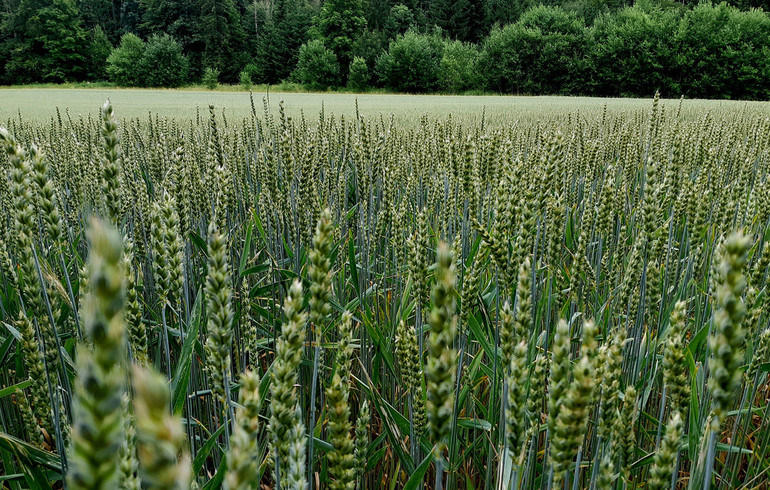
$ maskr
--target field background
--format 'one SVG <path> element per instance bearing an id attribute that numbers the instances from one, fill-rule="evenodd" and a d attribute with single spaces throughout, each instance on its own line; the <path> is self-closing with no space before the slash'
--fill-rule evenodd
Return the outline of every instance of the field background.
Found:
<path id="1" fill-rule="evenodd" d="M 426 114 L 432 119 L 450 114 L 468 122 L 476 122 L 485 111 L 487 122 L 496 123 L 523 121 L 552 116 L 554 112 L 567 116 L 580 112 L 586 114 L 601 112 L 606 104 L 608 111 L 637 111 L 641 114 L 649 110 L 649 99 L 608 98 L 552 96 L 464 96 L 418 95 L 315 93 L 276 93 L 268 94 L 272 110 L 277 113 L 279 100 L 284 100 L 287 115 L 297 118 L 304 112 L 309 123 L 313 123 L 322 106 L 327 114 L 354 116 L 357 99 L 360 113 L 369 117 L 393 114 L 396 120 L 409 125 L 419 124 L 419 115 Z M 26 89 L 0 89 L 0 121 L 17 118 L 20 111 L 25 122 L 45 122 L 56 116 L 53 108 L 58 107 L 63 113 L 66 108 L 72 117 L 90 114 L 96 118 L 104 101 L 108 97 L 114 106 L 117 118 L 144 118 L 150 113 L 174 118 L 194 119 L 199 108 L 202 119 L 208 117 L 207 105 L 214 104 L 219 114 L 224 108 L 226 116 L 238 121 L 249 116 L 251 109 L 248 93 L 180 90 L 108 89 L 41 89 L 30 88 Z M 764 102 L 705 100 L 686 100 L 681 112 L 685 118 L 696 117 L 707 111 L 721 114 L 736 113 L 725 109 L 749 108 L 753 111 L 770 112 L 770 106 Z M 254 93 L 256 108 L 261 115 L 263 93 Z M 661 100 L 662 105 L 675 109 L 679 100 Z"/>

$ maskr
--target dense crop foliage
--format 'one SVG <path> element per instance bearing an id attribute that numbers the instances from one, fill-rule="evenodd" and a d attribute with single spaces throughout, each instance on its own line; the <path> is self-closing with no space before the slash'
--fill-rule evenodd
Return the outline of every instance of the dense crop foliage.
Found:
<path id="1" fill-rule="evenodd" d="M 651 110 L 553 114 L 528 124 L 424 118 L 410 130 L 382 117 L 347 120 L 321 113 L 313 123 L 266 110 L 236 124 L 211 111 L 209 119 L 116 120 L 108 102 L 99 118 L 34 125 L 15 119 L 0 131 L 3 173 L 0 247 L 0 475 L 8 488 L 261 488 L 540 488 L 755 488 L 767 484 L 770 339 L 768 301 L 770 120 L 751 110 L 707 113 L 654 99 Z"/>

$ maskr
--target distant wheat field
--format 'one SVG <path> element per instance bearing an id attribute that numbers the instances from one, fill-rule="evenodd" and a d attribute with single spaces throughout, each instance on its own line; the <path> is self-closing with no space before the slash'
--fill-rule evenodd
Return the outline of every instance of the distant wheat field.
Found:
<path id="1" fill-rule="evenodd" d="M 357 102 L 359 113 L 369 117 L 388 117 L 392 114 L 395 120 L 409 126 L 417 125 L 424 114 L 430 119 L 451 115 L 467 122 L 480 122 L 482 117 L 491 124 L 524 121 L 546 118 L 572 117 L 578 114 L 589 115 L 599 113 L 607 107 L 608 112 L 637 112 L 641 116 L 649 108 L 649 99 L 637 99 L 552 96 L 469 96 L 322 93 L 305 93 L 253 92 L 255 108 L 259 115 L 264 113 L 263 98 L 267 101 L 272 112 L 278 112 L 279 103 L 283 100 L 287 115 L 298 119 L 304 114 L 311 125 L 323 107 L 325 114 L 349 117 L 355 117 Z M 52 108 L 59 108 L 64 119 L 69 111 L 70 117 L 99 117 L 99 110 L 105 99 L 110 99 L 116 108 L 116 118 L 121 119 L 145 118 L 150 114 L 188 120 L 208 117 L 208 105 L 214 105 L 218 113 L 237 121 L 250 116 L 252 110 L 248 92 L 236 92 L 179 90 L 154 90 L 95 88 L 90 89 L 50 88 L 0 89 L 0 122 L 21 116 L 27 122 L 45 122 L 56 116 Z M 764 102 L 755 102 L 716 100 L 688 100 L 681 112 L 686 119 L 708 112 L 718 114 L 736 114 L 746 110 L 770 113 L 770 106 Z M 663 105 L 676 109 L 679 100 L 662 100 Z"/>

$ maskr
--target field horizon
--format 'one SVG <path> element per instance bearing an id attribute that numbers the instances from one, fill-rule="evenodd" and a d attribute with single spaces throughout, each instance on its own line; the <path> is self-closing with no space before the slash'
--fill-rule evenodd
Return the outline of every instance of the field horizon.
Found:
<path id="1" fill-rule="evenodd" d="M 484 113 L 489 122 L 511 122 L 542 117 L 545 103 L 547 112 L 555 111 L 563 114 L 600 112 L 607 106 L 608 111 L 647 111 L 652 98 L 621 98 L 584 97 L 572 96 L 482 95 L 367 94 L 324 92 L 252 92 L 258 116 L 263 114 L 262 98 L 268 96 L 272 112 L 277 113 L 279 102 L 283 99 L 287 115 L 299 119 L 303 113 L 311 124 L 322 107 L 327 114 L 346 117 L 355 116 L 357 102 L 359 112 L 366 116 L 393 115 L 396 121 L 417 123 L 423 114 L 431 118 L 444 117 L 450 114 L 469 121 L 478 121 Z M 104 101 L 109 98 L 119 119 L 145 118 L 149 114 L 187 120 L 207 117 L 209 105 L 214 105 L 219 115 L 224 108 L 226 117 L 238 121 L 252 114 L 248 91 L 231 92 L 183 89 L 91 88 L 31 88 L 0 88 L 0 120 L 4 123 L 21 115 L 23 119 L 32 122 L 45 122 L 56 116 L 57 107 L 65 118 L 66 110 L 74 118 L 90 115 L 96 119 Z M 684 116 L 696 109 L 697 113 L 746 107 L 770 113 L 768 102 L 685 98 L 683 105 Z M 663 106 L 674 107 L 679 104 L 679 99 L 660 99 Z"/>

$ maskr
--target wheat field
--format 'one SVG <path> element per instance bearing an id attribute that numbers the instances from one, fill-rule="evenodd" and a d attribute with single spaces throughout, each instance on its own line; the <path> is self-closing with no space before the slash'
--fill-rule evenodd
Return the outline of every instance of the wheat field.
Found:
<path id="1" fill-rule="evenodd" d="M 423 114 L 406 122 L 383 111 L 339 115 L 325 107 L 314 113 L 256 97 L 237 117 L 212 106 L 189 117 L 120 117 L 121 104 L 106 102 L 98 118 L 54 110 L 38 119 L 9 113 L 0 132 L 4 178 L 0 191 L 0 488 L 138 489 L 378 488 L 581 489 L 766 489 L 768 480 L 770 321 L 767 268 L 770 263 L 770 121 L 764 104 L 711 105 L 687 101 L 661 101 L 657 96 L 641 105 L 554 106 L 520 117 L 513 113 Z"/>

